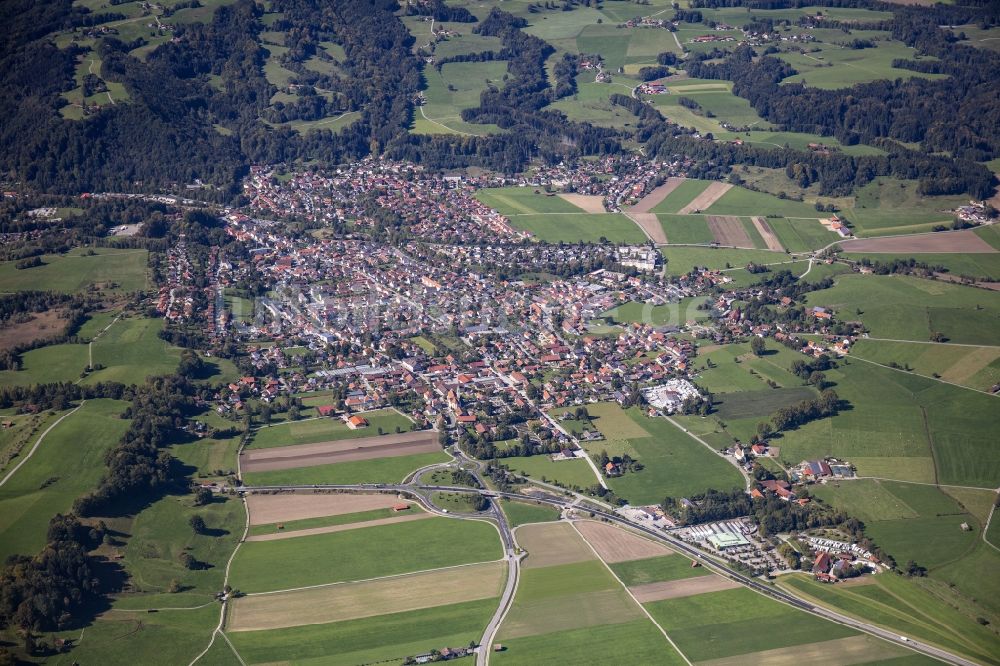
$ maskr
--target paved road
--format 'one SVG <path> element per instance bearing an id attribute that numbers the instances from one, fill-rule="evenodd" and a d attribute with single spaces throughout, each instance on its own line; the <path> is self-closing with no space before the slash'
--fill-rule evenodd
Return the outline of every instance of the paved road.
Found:
<path id="1" fill-rule="evenodd" d="M 722 566 L 708 557 L 699 549 L 667 533 L 632 521 L 618 514 L 593 508 L 588 508 L 594 515 L 641 533 L 657 541 L 664 542 L 675 550 L 701 563 L 705 568 L 730 579 L 761 594 L 827 620 L 870 634 L 900 646 L 958 666 L 977 666 L 975 662 L 936 647 L 898 634 L 873 625 L 810 603 L 781 590 Z M 562 498 L 542 495 L 530 495 L 475 489 L 466 487 L 386 484 L 339 485 L 335 484 L 321 484 L 310 486 L 245 486 L 239 489 L 245 492 L 260 492 L 311 490 L 340 490 L 393 492 L 416 496 L 421 492 L 431 491 L 477 493 L 492 498 L 502 498 L 546 503 L 563 510 L 575 504 Z M 490 646 L 484 643 L 480 652 L 488 650 Z M 490 624 L 498 623 L 496 615 Z M 505 549 L 509 545 L 505 539 Z"/>

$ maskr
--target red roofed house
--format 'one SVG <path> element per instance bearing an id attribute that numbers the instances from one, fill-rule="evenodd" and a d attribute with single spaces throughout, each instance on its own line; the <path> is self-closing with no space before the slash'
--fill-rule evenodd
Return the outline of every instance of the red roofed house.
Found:
<path id="1" fill-rule="evenodd" d="M 351 429 L 358 429 L 368 427 L 369 423 L 366 419 L 358 415 L 353 415 L 347 419 L 346 424 Z"/>
<path id="2" fill-rule="evenodd" d="M 332 405 L 322 405 L 317 408 L 319 415 L 324 417 L 328 417 L 333 415 L 335 411 L 335 407 Z"/>
<path id="3" fill-rule="evenodd" d="M 816 558 L 812 570 L 814 574 L 826 573 L 829 571 L 831 564 L 831 558 L 828 552 L 821 552 Z"/>

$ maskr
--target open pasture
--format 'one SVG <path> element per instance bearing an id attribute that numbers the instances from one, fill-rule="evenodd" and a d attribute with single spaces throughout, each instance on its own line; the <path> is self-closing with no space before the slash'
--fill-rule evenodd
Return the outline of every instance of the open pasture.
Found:
<path id="1" fill-rule="evenodd" d="M 532 636 L 503 640 L 504 651 L 490 655 L 491 662 L 505 666 L 537 666 L 541 664 L 569 663 L 581 666 L 603 666 L 618 662 L 622 657 L 622 651 L 626 649 L 630 663 L 640 664 L 681 665 L 686 663 L 683 659 L 663 637 L 659 630 L 645 618 L 628 622 L 568 629 Z"/>
<path id="2" fill-rule="evenodd" d="M 650 211 L 659 214 L 678 214 L 682 209 L 699 196 L 711 185 L 712 181 L 693 179 L 685 179 L 669 191 Z"/>
<path id="3" fill-rule="evenodd" d="M 676 580 L 657 582 L 640 585 L 629 588 L 632 594 L 641 604 L 669 599 L 673 599 L 726 590 L 740 587 L 740 584 L 724 577 L 713 574 L 708 574 Z"/>
<path id="4" fill-rule="evenodd" d="M 843 313 L 839 318 L 862 321 L 869 330 L 872 337 L 903 340 L 930 341 L 933 333 L 940 331 L 950 342 L 977 345 L 1000 345 L 1000 293 L 937 281 L 932 281 L 906 276 L 852 275 L 839 276 L 832 288 L 811 293 L 806 299 L 809 306 L 826 306 Z"/>
<path id="5" fill-rule="evenodd" d="M 893 67 L 892 62 L 897 59 L 914 59 L 916 51 L 900 42 L 886 40 L 878 43 L 877 48 L 855 50 L 831 44 L 823 44 L 818 49 L 808 53 L 785 52 L 777 55 L 797 69 L 798 74 L 783 80 L 785 84 L 802 83 L 808 86 L 825 89 L 847 88 L 855 84 L 885 79 L 908 78 L 918 77 L 933 79 L 943 78 L 943 74 L 929 74 Z"/>
<path id="6" fill-rule="evenodd" d="M 426 520 L 371 527 L 293 539 L 246 543 L 241 547 L 232 563 L 232 578 L 235 585 L 245 592 L 266 592 L 319 584 L 361 580 L 456 565 L 495 560 L 500 556 L 499 539 L 495 528 L 486 522 L 433 517 Z M 282 567 L 275 567 L 274 562 L 282 562 Z M 393 556 L 389 559 L 383 555 L 392 552 Z M 326 556 L 336 552 L 336 559 Z"/>
<path id="7" fill-rule="evenodd" d="M 76 293 L 93 285 L 106 290 L 128 292 L 144 289 L 148 286 L 147 275 L 148 250 L 121 250 L 106 248 L 91 248 L 95 254 L 91 255 L 79 248 L 62 255 L 42 255 L 43 266 L 20 270 L 15 268 L 15 261 L 0 262 L 0 292 L 13 292 L 29 290 L 48 290 L 66 293 Z"/>
<path id="8" fill-rule="evenodd" d="M 1000 380 L 1000 349 L 993 347 L 977 347 L 859 339 L 852 349 L 851 356 L 886 365 L 895 364 L 927 377 L 937 376 L 946 381 L 986 392 Z"/>
<path id="9" fill-rule="evenodd" d="M 707 245 L 716 240 L 707 223 L 706 216 L 699 215 L 658 214 L 658 219 L 670 244 L 702 244 Z"/>
<path id="10" fill-rule="evenodd" d="M 248 631 L 298 626 L 308 624 L 323 624 L 499 597 L 507 568 L 499 561 L 460 567 L 423 572 L 362 582 L 267 594 L 245 596 L 235 600 L 226 625 L 228 631 Z"/>
<path id="11" fill-rule="evenodd" d="M 393 435 L 387 435 L 263 449 L 251 449 L 241 453 L 241 467 L 248 472 L 274 471 L 339 463 L 438 452 L 441 448 L 434 431 L 415 431 Z"/>
<path id="12" fill-rule="evenodd" d="M 885 253 L 852 253 L 841 255 L 845 258 L 857 261 L 866 258 L 872 261 L 890 262 L 895 259 L 912 257 L 918 261 L 933 266 L 939 266 L 947 270 L 951 277 L 969 276 L 974 279 L 985 279 L 992 282 L 1000 282 L 1000 251 L 990 253 L 919 253 L 907 254 Z"/>
<path id="13" fill-rule="evenodd" d="M 285 525 L 284 529 L 252 534 L 246 538 L 246 542 L 262 542 L 305 537 L 387 525 L 392 525 L 430 518 L 431 514 L 419 510 L 405 513 L 370 517 L 358 516 L 358 520 L 350 520 L 345 517 L 343 520 L 309 521 L 318 523 L 325 522 L 334 524 L 321 524 L 313 526 L 293 525 Z"/>
<path id="14" fill-rule="evenodd" d="M 35 555 L 45 543 L 48 523 L 55 513 L 69 513 L 75 499 L 95 487 L 105 469 L 103 458 L 105 452 L 114 446 L 127 429 L 129 422 L 118 418 L 128 404 L 119 400 L 89 400 L 78 411 L 65 419 L 49 432 L 30 459 L 25 458 L 42 432 L 29 440 L 15 464 L 27 460 L 0 488 L 0 561 L 13 554 Z"/>
<path id="15" fill-rule="evenodd" d="M 700 247 L 681 247 L 667 246 L 660 249 L 667 262 L 666 271 L 668 275 L 682 275 L 687 273 L 695 266 L 705 267 L 711 270 L 719 270 L 745 267 L 749 262 L 768 265 L 791 261 L 787 254 L 764 250 Z"/>
<path id="16" fill-rule="evenodd" d="M 504 215 L 510 216 L 525 215 L 535 215 L 551 213 L 580 213 L 580 208 L 561 196 L 547 194 L 541 189 L 529 187 L 509 187 L 505 188 L 484 188 L 477 191 L 475 196 L 483 203 Z"/>

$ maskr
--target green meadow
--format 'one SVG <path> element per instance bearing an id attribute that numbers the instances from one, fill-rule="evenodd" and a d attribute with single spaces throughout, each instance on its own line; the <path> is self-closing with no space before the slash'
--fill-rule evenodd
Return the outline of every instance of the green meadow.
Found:
<path id="1" fill-rule="evenodd" d="M 578 213 L 541 214 L 537 215 L 524 214 L 511 217 L 510 222 L 515 226 L 530 233 L 539 240 L 551 243 L 592 243 L 608 241 L 612 243 L 631 244 L 640 244 L 646 242 L 646 236 L 634 222 L 624 215 L 611 213 L 596 214 Z"/>
<path id="2" fill-rule="evenodd" d="M 15 261 L 0 262 L 0 292 L 14 292 L 28 290 L 48 290 L 67 293 L 83 291 L 92 285 L 108 290 L 130 292 L 148 288 L 147 272 L 148 250 L 121 250 L 106 248 L 78 248 L 61 255 L 42 255 L 43 265 L 35 268 L 15 269 Z M 92 250 L 93 256 L 86 253 Z"/>
<path id="3" fill-rule="evenodd" d="M 547 522 L 558 520 L 560 514 L 559 510 L 549 506 L 525 502 L 502 500 L 500 504 L 512 528 L 525 524 Z"/>
<path id="4" fill-rule="evenodd" d="M 129 421 L 119 418 L 127 406 L 125 402 L 109 400 L 90 400 L 49 432 L 30 459 L 25 458 L 38 437 L 31 438 L 16 461 L 28 460 L 0 488 L 0 561 L 13 554 L 34 555 L 45 545 L 49 520 L 57 513 L 69 513 L 75 499 L 96 487 L 105 469 L 103 454 L 117 443 L 128 427 Z"/>
<path id="5" fill-rule="evenodd" d="M 859 339 L 852 348 L 851 357 L 864 359 L 887 366 L 893 364 L 927 377 L 935 377 L 953 383 L 983 391 L 987 391 L 1000 381 L 1000 349 L 993 347 L 982 347 L 910 342 L 894 342 L 879 340 Z"/>
<path id="6" fill-rule="evenodd" d="M 675 247 L 668 246 L 659 248 L 667 263 L 666 271 L 668 275 L 682 275 L 691 271 L 694 266 L 702 267 L 712 270 L 720 270 L 745 267 L 748 263 L 769 264 L 774 264 L 792 261 L 787 254 L 773 251 L 741 249 L 701 247 Z"/>
<path id="7" fill-rule="evenodd" d="M 547 455 L 536 455 L 524 457 L 518 456 L 508 457 L 498 460 L 499 464 L 507 467 L 512 471 L 543 482 L 556 483 L 568 488 L 578 487 L 582 489 L 588 488 L 598 483 L 597 475 L 584 459 L 567 460 L 555 462 Z"/>
<path id="8" fill-rule="evenodd" d="M 1000 345 L 1000 293 L 948 283 L 903 276 L 851 275 L 840 276 L 832 288 L 810 293 L 805 301 L 810 306 L 825 306 L 833 309 L 837 319 L 862 321 L 872 337 L 929 342 L 934 333 L 942 333 L 949 342 L 976 345 Z"/>
<path id="9" fill-rule="evenodd" d="M 616 575 L 626 586 L 630 587 L 658 582 L 678 580 L 699 576 L 711 575 L 703 567 L 691 567 L 691 561 L 686 557 L 674 554 L 616 563 L 609 565 Z"/>
<path id="10" fill-rule="evenodd" d="M 345 531 L 269 541 L 244 543 L 232 563 L 232 584 L 245 592 L 259 592 L 292 588 L 325 583 L 367 579 L 416 571 L 498 559 L 501 555 L 496 528 L 485 522 L 433 517 L 425 520 L 359 528 Z M 331 553 L 337 553 L 335 558 L 327 557 Z M 275 567 L 275 562 L 281 562 L 283 566 Z"/>

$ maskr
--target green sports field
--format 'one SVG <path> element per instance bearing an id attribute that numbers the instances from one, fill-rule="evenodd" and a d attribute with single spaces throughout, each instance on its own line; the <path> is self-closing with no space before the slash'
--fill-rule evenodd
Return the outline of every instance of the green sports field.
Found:
<path id="1" fill-rule="evenodd" d="M 260 592 L 342 581 L 359 580 L 461 564 L 494 560 L 500 557 L 499 538 L 495 528 L 484 522 L 432 517 L 425 520 L 361 528 L 345 531 L 270 541 L 244 543 L 232 563 L 232 584 L 245 592 Z M 282 562 L 282 567 L 275 567 L 274 562 Z M 327 556 L 336 552 L 336 558 Z"/>

